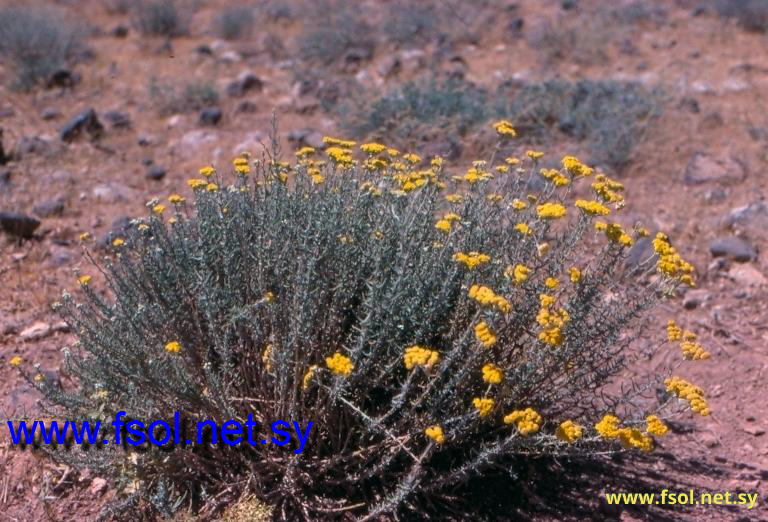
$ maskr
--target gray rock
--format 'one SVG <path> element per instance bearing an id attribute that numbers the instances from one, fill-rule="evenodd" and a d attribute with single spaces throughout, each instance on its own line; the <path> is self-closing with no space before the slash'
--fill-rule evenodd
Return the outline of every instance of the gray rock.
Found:
<path id="1" fill-rule="evenodd" d="M 237 79 L 231 82 L 226 89 L 229 96 L 236 97 L 242 96 L 249 91 L 261 92 L 263 85 L 263 81 L 250 71 L 245 71 L 239 75 Z"/>
<path id="2" fill-rule="evenodd" d="M 81 79 L 80 75 L 66 68 L 62 68 L 53 72 L 48 78 L 46 82 L 46 88 L 53 88 L 58 87 L 64 89 L 72 89 Z"/>
<path id="3" fill-rule="evenodd" d="M 725 228 L 755 228 L 762 231 L 768 228 L 768 204 L 761 201 L 732 209 L 723 219 L 722 223 Z"/>
<path id="4" fill-rule="evenodd" d="M 297 148 L 308 146 L 318 149 L 323 148 L 322 134 L 314 130 L 307 128 L 294 130 L 289 132 L 287 138 L 289 142 L 293 144 Z"/>
<path id="5" fill-rule="evenodd" d="M 0 169 L 0 187 L 5 188 L 9 187 L 11 185 L 12 171 L 9 169 Z"/>
<path id="6" fill-rule="evenodd" d="M 706 290 L 702 289 L 694 289 L 686 292 L 683 301 L 683 305 L 685 309 L 691 310 L 696 308 L 700 306 L 706 302 L 709 298 L 709 294 Z"/>
<path id="7" fill-rule="evenodd" d="M 51 328 L 49 324 L 41 321 L 38 321 L 29 326 L 22 331 L 19 336 L 22 341 L 33 341 L 41 339 L 51 334 Z"/>
<path id="8" fill-rule="evenodd" d="M 34 218 L 23 214 L 10 212 L 0 212 L 0 229 L 10 235 L 28 239 L 32 237 L 36 229 L 40 226 L 41 222 Z"/>
<path id="9" fill-rule="evenodd" d="M 201 110 L 199 118 L 201 125 L 207 125 L 214 126 L 218 124 L 222 117 L 222 112 L 220 108 L 216 107 L 208 107 Z"/>
<path id="10" fill-rule="evenodd" d="M 241 113 L 254 113 L 258 111 L 258 105 L 254 102 L 250 100 L 243 100 L 238 104 L 236 108 L 236 112 Z"/>
<path id="11" fill-rule="evenodd" d="M 128 201 L 132 199 L 134 195 L 134 191 L 123 185 L 114 182 L 110 182 L 105 184 L 93 187 L 92 192 L 93 197 L 98 200 L 110 204 L 124 201 Z"/>
<path id="12" fill-rule="evenodd" d="M 723 184 L 732 184 L 740 182 L 745 179 L 747 174 L 745 165 L 738 160 L 731 157 L 714 157 L 703 153 L 697 152 L 693 156 L 685 168 L 683 176 L 683 181 L 689 185 L 694 185 L 715 182 Z"/>
<path id="13" fill-rule="evenodd" d="M 50 149 L 48 140 L 35 136 L 31 137 L 23 136 L 18 143 L 16 151 L 18 156 L 23 156 L 47 153 Z"/>
<path id="14" fill-rule="evenodd" d="M 39 204 L 33 207 L 33 213 L 41 218 L 47 218 L 55 216 L 59 216 L 63 213 L 65 206 L 64 201 L 60 199 L 54 199 L 56 200 L 47 201 Z"/>
<path id="15" fill-rule="evenodd" d="M 753 260 L 756 256 L 756 252 L 753 246 L 745 240 L 736 236 L 726 236 L 711 241 L 709 245 L 709 250 L 713 257 L 726 257 L 735 261 L 742 262 L 747 262 Z"/>
<path id="16" fill-rule="evenodd" d="M 58 267 L 63 266 L 70 264 L 73 260 L 73 256 L 69 249 L 61 246 L 53 246 L 50 251 L 50 265 L 54 267 Z"/>
<path id="17" fill-rule="evenodd" d="M 126 129 L 131 127 L 132 123 L 130 118 L 128 114 L 118 111 L 109 111 L 104 114 L 105 119 L 110 122 L 111 127 L 114 129 Z"/>
<path id="18" fill-rule="evenodd" d="M 62 141 L 69 142 L 73 141 L 79 136 L 86 132 L 92 139 L 99 138 L 105 129 L 97 117 L 96 111 L 92 108 L 88 108 L 72 118 L 61 128 L 60 135 Z"/>
<path id="19" fill-rule="evenodd" d="M 730 269 L 726 275 L 743 287 L 761 287 L 768 286 L 768 278 L 761 272 L 751 264 L 734 264 Z"/>
<path id="20" fill-rule="evenodd" d="M 148 179 L 159 181 L 163 179 L 166 175 L 166 169 L 159 165 L 151 165 L 147 170 L 145 176 Z"/>
<path id="21" fill-rule="evenodd" d="M 50 107 L 44 109 L 41 113 L 42 119 L 47 121 L 57 119 L 62 115 L 57 109 Z"/>

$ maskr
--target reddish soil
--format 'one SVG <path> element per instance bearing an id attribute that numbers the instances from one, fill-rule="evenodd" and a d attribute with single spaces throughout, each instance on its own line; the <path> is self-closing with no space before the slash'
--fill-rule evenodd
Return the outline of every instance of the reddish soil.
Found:
<path id="1" fill-rule="evenodd" d="M 489 87 L 506 78 L 541 80 L 557 77 L 632 80 L 664 88 L 669 98 L 661 119 L 650 126 L 626 169 L 615 175 L 628 187 L 628 217 L 669 233 L 679 250 L 696 265 L 698 290 L 667 303 L 658 311 L 660 321 L 672 316 L 698 334 L 713 356 L 709 361 L 683 364 L 680 374 L 705 389 L 713 414 L 706 418 L 687 416 L 674 425 L 675 434 L 663 439 L 658 459 L 624 463 L 625 481 L 591 485 L 580 501 L 593 508 L 593 519 L 768 520 L 768 257 L 768 211 L 763 206 L 768 186 L 766 172 L 768 65 L 768 36 L 751 32 L 709 10 L 695 17 L 694 8 L 707 2 L 682 1 L 652 2 L 665 12 L 660 21 L 644 19 L 629 26 L 599 27 L 589 23 L 590 12 L 601 9 L 601 3 L 582 1 L 578 10 L 562 11 L 560 2 L 519 1 L 516 11 L 493 2 L 493 24 L 472 44 L 457 37 L 454 52 L 465 60 L 467 79 Z M 101 1 L 59 1 L 65 9 L 74 10 L 103 32 L 88 39 L 94 58 L 75 66 L 82 79 L 74 88 L 16 92 L 0 84 L 0 119 L 6 151 L 16 151 L 25 136 L 45 140 L 38 150 L 24 153 L 10 163 L 10 184 L 0 184 L 0 209 L 29 213 L 40 203 L 61 199 L 63 212 L 43 219 L 34 239 L 21 241 L 0 233 L 0 361 L 16 356 L 39 363 L 44 371 L 58 372 L 62 348 L 72 341 L 50 308 L 62 290 L 75 288 L 74 268 L 88 266 L 77 245 L 77 235 L 84 230 L 102 238 L 117 217 L 143 215 L 146 200 L 188 190 L 184 181 L 209 162 L 224 164 L 243 147 L 258 151 L 260 141 L 268 137 L 273 110 L 278 117 L 283 150 L 292 151 L 288 132 L 305 128 L 332 135 L 341 133 L 332 113 L 324 112 L 312 97 L 296 95 L 292 48 L 299 22 L 282 21 L 244 41 L 219 41 L 208 28 L 211 15 L 226 2 L 207 2 L 194 14 L 191 35 L 173 39 L 168 49 L 163 40 L 147 38 L 130 28 L 127 38 L 114 38 L 109 31 L 118 24 L 130 25 L 127 16 L 108 14 Z M 10 446 L 5 428 L 0 430 L 0 521 L 94 519 L 112 493 L 91 476 L 77 474 Z M 647 488 L 760 494 L 757 507 L 694 506 L 673 510 L 607 507 L 600 494 L 618 486 L 632 492 L 633 477 Z M 160 117 L 147 90 L 151 76 L 179 81 L 194 78 L 211 81 L 220 88 L 223 119 L 216 127 L 200 127 L 197 112 Z M 529 40 L 546 17 L 583 25 L 589 36 L 607 41 L 602 59 L 584 60 L 573 57 L 549 60 Z M 5 415 L 34 417 L 37 396 L 12 367 L 0 365 L 0 406 Z M 70 116 L 93 106 L 108 129 L 97 143 L 83 137 L 70 144 L 59 141 L 58 129 Z M 405 71 L 398 77 L 382 77 L 381 66 L 395 49 L 381 42 L 372 59 L 348 75 L 371 89 L 398 83 L 417 72 Z M 712 258 L 709 242 L 735 232 L 755 247 L 757 256 L 746 264 Z M 262 79 L 263 89 L 235 99 L 224 94 L 226 85 L 245 70 Z M 684 182 L 685 169 L 697 151 L 710 161 L 695 167 L 711 178 L 694 184 Z M 132 128 L 112 130 L 102 115 L 112 109 L 129 114 Z M 24 341 L 20 333 L 38 321 L 53 327 L 52 332 L 38 340 Z M 731 210 L 750 204 L 754 210 L 728 231 L 724 220 Z M 282 40 L 288 53 L 277 60 L 264 44 L 268 33 Z M 150 160 L 168 170 L 162 181 L 146 179 L 143 161 Z M 510 36 L 509 22 L 516 17 L 523 17 L 522 37 Z M 657 354 L 651 365 L 681 356 L 676 348 Z M 547 150 L 580 152 L 581 144 L 559 143 Z M 42 119 L 41 110 L 55 108 L 62 116 L 52 120 Z M 256 112 L 236 112 L 242 100 L 252 101 Z M 623 53 L 615 42 L 630 39 L 633 51 Z M 10 78 L 10 66 L 0 61 L 0 78 Z M 474 159 L 470 144 L 456 164 Z M 203 43 L 212 48 L 212 56 L 195 51 Z"/>

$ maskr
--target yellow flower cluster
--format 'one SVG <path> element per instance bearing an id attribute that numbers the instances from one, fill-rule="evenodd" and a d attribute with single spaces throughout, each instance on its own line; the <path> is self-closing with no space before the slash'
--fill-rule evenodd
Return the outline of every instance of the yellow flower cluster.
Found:
<path id="1" fill-rule="evenodd" d="M 172 194 L 168 199 L 170 203 L 175 204 L 179 204 L 184 202 L 185 198 L 177 194 Z"/>
<path id="2" fill-rule="evenodd" d="M 650 415 L 646 417 L 647 427 L 646 432 L 654 435 L 661 436 L 668 434 L 669 429 L 665 423 L 656 415 Z"/>
<path id="3" fill-rule="evenodd" d="M 583 177 L 591 175 L 593 171 L 593 169 L 580 162 L 576 157 L 572 156 L 565 156 L 562 160 L 562 165 L 572 176 L 577 177 Z"/>
<path id="4" fill-rule="evenodd" d="M 192 178 L 192 179 L 187 180 L 187 185 L 192 188 L 195 189 L 204 187 L 208 184 L 207 180 L 203 179 L 196 178 Z"/>
<path id="5" fill-rule="evenodd" d="M 272 371 L 272 360 L 273 344 L 267 344 L 262 354 L 262 361 L 267 371 L 270 372 Z"/>
<path id="6" fill-rule="evenodd" d="M 208 177 L 212 176 L 215 172 L 215 170 L 213 166 L 205 166 L 199 169 L 199 175 L 200 175 L 207 178 Z"/>
<path id="7" fill-rule="evenodd" d="M 556 169 L 540 169 L 540 175 L 546 179 L 552 181 L 555 186 L 564 186 L 569 184 L 570 180 Z"/>
<path id="8" fill-rule="evenodd" d="M 497 337 L 490 329 L 486 322 L 482 321 L 475 326 L 475 335 L 478 341 L 482 343 L 485 348 L 490 347 L 494 345 L 497 341 Z"/>
<path id="9" fill-rule="evenodd" d="M 527 408 L 523 410 L 515 410 L 508 414 L 503 419 L 504 424 L 516 424 L 517 428 L 522 435 L 528 435 L 538 432 L 542 423 L 542 418 L 536 411 L 531 408 Z"/>
<path id="10" fill-rule="evenodd" d="M 169 353 L 179 353 L 181 350 L 181 345 L 179 341 L 171 341 L 165 344 L 165 350 Z"/>
<path id="11" fill-rule="evenodd" d="M 682 339 L 682 330 L 676 323 L 673 319 L 669 319 L 667 325 L 667 337 L 670 342 L 674 342 Z"/>
<path id="12" fill-rule="evenodd" d="M 651 451 L 653 448 L 653 438 L 646 434 L 634 428 L 623 428 L 619 430 L 618 438 L 624 448 L 636 448 L 645 451 Z"/>
<path id="13" fill-rule="evenodd" d="M 527 224 L 523 223 L 517 223 L 514 228 L 519 232 L 524 235 L 530 235 L 532 234 L 532 230 Z"/>
<path id="14" fill-rule="evenodd" d="M 83 275 L 79 277 L 78 278 L 78 283 L 82 286 L 87 286 L 93 278 L 89 275 Z"/>
<path id="15" fill-rule="evenodd" d="M 599 435 L 605 438 L 617 438 L 619 435 L 619 429 L 620 419 L 613 415 L 607 414 L 594 426 Z"/>
<path id="16" fill-rule="evenodd" d="M 449 194 L 445 196 L 445 200 L 451 203 L 457 203 L 462 201 L 463 200 L 463 196 L 459 194 Z"/>
<path id="17" fill-rule="evenodd" d="M 577 200 L 575 203 L 575 207 L 582 209 L 586 214 L 591 215 L 608 215 L 611 210 L 600 203 L 596 201 Z"/>
<path id="18" fill-rule="evenodd" d="M 493 176 L 491 173 L 484 170 L 480 167 L 471 167 L 464 176 L 463 180 L 471 184 L 476 183 L 480 181 L 485 181 L 492 178 Z"/>
<path id="19" fill-rule="evenodd" d="M 510 122 L 506 120 L 502 120 L 493 124 L 493 127 L 500 136 L 507 137 L 516 137 L 517 133 Z"/>
<path id="20" fill-rule="evenodd" d="M 330 370 L 336 375 L 349 376 L 352 372 L 354 368 L 354 365 L 350 359 L 338 352 L 336 352 L 331 356 L 325 358 L 326 363 Z"/>
<path id="21" fill-rule="evenodd" d="M 596 230 L 603 231 L 608 239 L 613 242 L 626 246 L 631 246 L 633 243 L 632 237 L 628 235 L 618 223 L 606 223 L 598 220 L 595 224 Z"/>
<path id="22" fill-rule="evenodd" d="M 690 286 L 694 286 L 694 282 L 692 276 L 693 266 L 681 258 L 674 247 L 672 247 L 667 236 L 659 231 L 652 242 L 654 250 L 658 255 L 657 270 L 661 273 L 672 278 L 679 278 L 681 282 Z"/>
<path id="23" fill-rule="evenodd" d="M 563 217 L 566 213 L 566 209 L 563 205 L 556 203 L 545 203 L 537 206 L 537 214 L 540 218 L 547 219 L 555 219 Z"/>
<path id="24" fill-rule="evenodd" d="M 439 355 L 437 351 L 432 350 L 416 345 L 406 348 L 404 356 L 404 361 L 406 369 L 410 370 L 416 366 L 423 366 L 430 370 L 439 360 Z"/>
<path id="25" fill-rule="evenodd" d="M 508 313 L 510 310 L 510 305 L 507 299 L 495 293 L 491 288 L 481 285 L 473 284 L 468 293 L 469 297 L 477 301 L 481 304 L 495 307 L 504 313 Z"/>
<path id="26" fill-rule="evenodd" d="M 117 238 L 112 241 L 112 245 L 115 247 L 120 247 L 124 245 L 125 244 L 125 240 L 121 238 Z"/>
<path id="27" fill-rule="evenodd" d="M 548 288 L 552 289 L 556 288 L 559 284 L 559 282 L 556 278 L 552 277 L 547 277 L 545 280 L 545 284 Z"/>
<path id="28" fill-rule="evenodd" d="M 235 158 L 233 162 L 234 171 L 238 174 L 242 175 L 246 175 L 250 173 L 251 169 L 249 163 L 248 158 L 243 156 L 238 156 L 240 157 Z"/>
<path id="29" fill-rule="evenodd" d="M 537 315 L 537 321 L 542 328 L 538 336 L 539 340 L 552 346 L 556 346 L 561 344 L 563 340 L 562 329 L 570 317 L 567 311 L 562 308 L 555 310 L 551 309 L 555 302 L 555 298 L 546 294 L 540 294 L 540 309 Z"/>
<path id="30" fill-rule="evenodd" d="M 689 360 L 705 360 L 710 358 L 710 353 L 704 349 L 701 345 L 696 342 L 696 336 L 693 332 L 685 331 L 682 335 L 681 349 L 685 358 Z"/>
<path id="31" fill-rule="evenodd" d="M 448 233 L 452 230 L 452 224 L 450 220 L 445 219 L 441 219 L 436 222 L 435 227 L 437 229 L 441 231 L 441 232 Z"/>
<path id="32" fill-rule="evenodd" d="M 583 433 L 583 428 L 571 420 L 566 420 L 560 424 L 555 433 L 556 437 L 561 440 L 570 443 L 572 443 L 581 438 Z"/>
<path id="33" fill-rule="evenodd" d="M 569 270 L 569 277 L 571 282 L 575 284 L 576 283 L 578 283 L 581 279 L 582 275 L 581 270 L 577 267 L 571 267 Z"/>
<path id="34" fill-rule="evenodd" d="M 354 163 L 350 150 L 348 149 L 337 146 L 329 146 L 325 151 L 328 156 L 333 160 L 335 164 L 342 166 L 348 166 Z"/>
<path id="35" fill-rule="evenodd" d="M 295 154 L 298 158 L 303 159 L 307 158 L 308 156 L 312 155 L 316 152 L 314 148 L 309 146 L 305 146 L 301 148 L 300 148 Z"/>
<path id="36" fill-rule="evenodd" d="M 322 140 L 325 146 L 328 147 L 334 146 L 347 149 L 350 149 L 356 145 L 356 141 L 351 141 L 343 140 L 336 138 L 325 136 Z"/>
<path id="37" fill-rule="evenodd" d="M 311 365 L 303 377 L 302 382 L 302 389 L 307 390 L 312 379 L 318 367 L 317 365 Z"/>
<path id="38" fill-rule="evenodd" d="M 486 263 L 490 261 L 490 257 L 489 255 L 476 252 L 470 252 L 466 254 L 462 252 L 457 252 L 453 257 L 454 260 L 465 264 L 468 268 L 472 269 L 481 264 Z"/>
<path id="39" fill-rule="evenodd" d="M 544 156 L 544 152 L 531 150 L 527 150 L 525 155 L 534 160 L 536 160 Z"/>
<path id="40" fill-rule="evenodd" d="M 517 211 L 523 210 L 527 208 L 528 207 L 528 203 L 524 201 L 520 200 L 516 198 L 510 204 L 510 208 Z"/>
<path id="41" fill-rule="evenodd" d="M 371 142 L 372 143 L 367 143 L 360 146 L 360 148 L 364 153 L 368 155 L 373 156 L 383 153 L 387 150 L 387 146 L 379 143 Z"/>
<path id="42" fill-rule="evenodd" d="M 490 398 L 473 398 L 473 405 L 478 412 L 480 417 L 484 417 L 488 415 L 492 411 L 494 404 L 494 400 Z"/>
<path id="43" fill-rule="evenodd" d="M 507 278 L 512 278 L 516 284 L 520 284 L 528 279 L 531 271 L 529 268 L 521 264 L 518 264 L 513 267 L 511 265 L 506 268 L 504 274 Z"/>
<path id="44" fill-rule="evenodd" d="M 490 384 L 497 384 L 501 382 L 503 377 L 503 373 L 501 369 L 497 366 L 491 363 L 486 363 L 482 369 L 483 381 Z"/>
<path id="45" fill-rule="evenodd" d="M 425 434 L 439 444 L 443 444 L 445 440 L 444 432 L 440 425 L 433 425 L 425 428 Z"/>
<path id="46" fill-rule="evenodd" d="M 624 190 L 624 186 L 620 183 L 607 177 L 603 174 L 598 174 L 595 178 L 596 181 L 591 185 L 598 197 L 605 202 L 619 203 L 625 200 L 622 193 Z"/>
<path id="47" fill-rule="evenodd" d="M 12 367 L 17 367 L 21 365 L 22 361 L 22 360 L 21 356 L 17 355 L 10 358 L 9 363 Z"/>
<path id="48" fill-rule="evenodd" d="M 504 160 L 508 165 L 513 166 L 520 164 L 520 159 L 519 159 L 515 157 L 508 157 Z"/>
<path id="49" fill-rule="evenodd" d="M 708 404 L 704 396 L 703 390 L 679 377 L 674 376 L 668 378 L 664 381 L 667 391 L 689 402 L 691 409 L 695 412 L 703 416 L 708 416 L 710 412 Z"/>

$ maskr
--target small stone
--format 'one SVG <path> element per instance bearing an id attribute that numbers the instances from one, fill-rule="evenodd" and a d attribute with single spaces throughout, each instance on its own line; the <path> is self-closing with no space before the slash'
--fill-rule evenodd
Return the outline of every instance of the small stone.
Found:
<path id="1" fill-rule="evenodd" d="M 71 331 L 71 327 L 64 321 L 60 321 L 56 323 L 55 323 L 52 328 L 54 333 L 68 333 Z"/>
<path id="2" fill-rule="evenodd" d="M 88 108 L 70 119 L 62 128 L 60 132 L 61 141 L 71 142 L 84 132 L 88 134 L 93 139 L 97 138 L 102 134 L 104 129 L 102 124 L 98 119 L 96 112 L 93 108 Z"/>
<path id="3" fill-rule="evenodd" d="M 46 88 L 50 89 L 56 87 L 64 89 L 72 89 L 81 79 L 80 75 L 66 68 L 62 68 L 53 72 L 48 78 L 46 82 Z"/>
<path id="4" fill-rule="evenodd" d="M 235 63 L 241 61 L 242 57 L 238 52 L 231 50 L 224 52 L 220 55 L 220 61 L 224 63 Z"/>
<path id="5" fill-rule="evenodd" d="M 42 119 L 47 121 L 57 119 L 62 115 L 57 109 L 50 107 L 44 109 L 41 113 Z"/>
<path id="6" fill-rule="evenodd" d="M 152 136 L 144 134 L 143 134 L 138 137 L 137 144 L 140 146 L 144 147 L 148 146 L 152 144 L 154 140 Z"/>
<path id="7" fill-rule="evenodd" d="M 641 264 L 647 262 L 650 264 L 655 264 L 657 256 L 653 248 L 651 237 L 642 237 L 636 241 L 628 251 L 625 263 L 625 267 L 631 270 Z"/>
<path id="8" fill-rule="evenodd" d="M 53 245 L 50 251 L 50 264 L 54 267 L 58 267 L 68 265 L 72 262 L 73 258 L 72 254 L 67 248 L 60 246 Z"/>
<path id="9" fill-rule="evenodd" d="M 104 114 L 105 119 L 109 121 L 113 129 L 125 129 L 130 128 L 132 124 L 129 116 L 125 113 L 118 111 L 109 111 Z"/>
<path id="10" fill-rule="evenodd" d="M 743 287 L 759 287 L 768 286 L 768 279 L 756 268 L 750 264 L 734 264 L 728 272 L 728 276 Z"/>
<path id="11" fill-rule="evenodd" d="M 717 182 L 723 184 L 731 184 L 743 181 L 746 177 L 746 168 L 741 162 L 731 157 L 715 157 L 702 153 L 695 153 L 686 167 L 683 176 L 684 182 L 689 185 L 693 185 L 713 182 Z"/>
<path id="12" fill-rule="evenodd" d="M 241 113 L 254 113 L 258 111 L 258 105 L 254 102 L 250 100 L 244 100 L 239 103 L 236 108 L 236 112 Z"/>
<path id="13" fill-rule="evenodd" d="M 751 425 L 747 425 L 747 426 L 742 427 L 742 430 L 747 433 L 756 437 L 761 436 L 765 434 L 765 430 L 763 428 L 756 426 Z"/>
<path id="14" fill-rule="evenodd" d="M 18 334 L 19 330 L 19 326 L 15 323 L 8 323 L 4 325 L 3 326 L 1 332 L 4 335 L 13 335 Z"/>
<path id="15" fill-rule="evenodd" d="M 710 242 L 709 249 L 713 257 L 726 257 L 738 262 L 748 262 L 756 257 L 756 252 L 753 246 L 745 240 L 736 236 L 728 236 L 726 237 L 718 238 Z"/>
<path id="16" fill-rule="evenodd" d="M 128 36 L 129 30 L 127 26 L 120 24 L 122 25 L 118 25 L 112 29 L 111 34 L 113 37 L 118 38 L 124 38 Z"/>
<path id="17" fill-rule="evenodd" d="M 715 435 L 710 432 L 703 432 L 699 435 L 699 439 L 704 446 L 711 449 L 720 446 L 720 441 Z"/>
<path id="18" fill-rule="evenodd" d="M 222 112 L 220 108 L 216 107 L 207 107 L 201 111 L 199 119 L 201 124 L 206 125 L 213 126 L 217 125 L 220 121 L 222 117 Z"/>
<path id="19" fill-rule="evenodd" d="M 691 310 L 696 308 L 702 305 L 710 297 L 707 291 L 703 289 L 696 289 L 687 291 L 683 300 L 683 305 L 685 309 Z"/>
<path id="20" fill-rule="evenodd" d="M 18 213 L 6 212 L 0 212 L 0 229 L 8 234 L 26 239 L 30 239 L 33 235 L 34 231 L 40 226 L 41 222 L 36 219 L 26 215 Z"/>
<path id="21" fill-rule="evenodd" d="M 89 488 L 89 492 L 93 495 L 99 496 L 103 494 L 107 490 L 108 486 L 107 482 L 104 478 L 97 477 L 93 479 Z"/>
<path id="22" fill-rule="evenodd" d="M 166 169 L 159 165 L 151 165 L 147 170 L 145 176 L 148 179 L 159 181 L 163 179 L 166 175 Z"/>
<path id="23" fill-rule="evenodd" d="M 228 95 L 235 97 L 243 96 L 247 92 L 252 90 L 259 93 L 263 88 L 263 84 L 262 80 L 250 71 L 244 71 L 233 81 L 227 86 L 227 91 Z"/>
<path id="24" fill-rule="evenodd" d="M 294 130 L 289 132 L 287 138 L 289 142 L 293 144 L 296 148 L 307 146 L 317 149 L 323 148 L 323 134 L 308 128 Z"/>
<path id="25" fill-rule="evenodd" d="M 764 202 L 760 201 L 747 205 L 738 207 L 731 209 L 727 215 L 723 218 L 722 223 L 724 228 L 748 228 L 753 227 L 759 230 L 768 228 L 768 205 Z"/>
<path id="26" fill-rule="evenodd" d="M 132 199 L 134 195 L 133 191 L 120 183 L 110 182 L 105 184 L 95 186 L 92 190 L 92 194 L 95 199 L 110 204 L 124 201 L 128 201 Z"/>
<path id="27" fill-rule="evenodd" d="M 180 141 L 182 146 L 185 150 L 185 153 L 192 153 L 199 150 L 201 146 L 217 143 L 219 139 L 217 133 L 212 131 L 201 129 L 196 129 L 183 135 Z"/>
<path id="28" fill-rule="evenodd" d="M 22 341 L 33 341 L 41 339 L 50 335 L 51 331 L 50 325 L 44 322 L 40 321 L 36 322 L 22 331 L 19 335 Z"/>
<path id="29" fill-rule="evenodd" d="M 33 207 L 33 213 L 41 218 L 46 218 L 63 215 L 65 206 L 64 201 L 60 199 L 56 199 L 39 204 Z"/>
<path id="30" fill-rule="evenodd" d="M 724 188 L 719 186 L 715 186 L 707 190 L 704 196 L 704 201 L 709 204 L 717 204 L 722 203 L 726 200 L 728 196 L 728 192 Z"/>

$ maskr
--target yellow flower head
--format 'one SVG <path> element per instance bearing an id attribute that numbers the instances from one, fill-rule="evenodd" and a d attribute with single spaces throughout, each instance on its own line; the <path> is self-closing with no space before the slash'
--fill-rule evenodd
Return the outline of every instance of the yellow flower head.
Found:
<path id="1" fill-rule="evenodd" d="M 471 286 L 468 294 L 469 297 L 477 301 L 481 304 L 495 307 L 503 313 L 508 313 L 510 310 L 510 305 L 507 299 L 497 294 L 489 287 L 475 284 Z"/>
<path id="2" fill-rule="evenodd" d="M 610 214 L 610 209 L 604 206 L 600 203 L 596 201 L 577 200 L 574 205 L 579 208 L 589 215 L 606 215 Z"/>
<path id="3" fill-rule="evenodd" d="M 618 438 L 619 434 L 619 429 L 620 419 L 613 415 L 607 414 L 594 426 L 599 435 L 605 438 L 611 439 L 612 438 Z"/>
<path id="4" fill-rule="evenodd" d="M 12 357 L 11 357 L 9 361 L 9 364 L 14 367 L 18 367 L 22 363 L 22 359 L 21 356 L 17 355 Z"/>
<path id="5" fill-rule="evenodd" d="M 215 170 L 213 166 L 205 166 L 199 169 L 199 175 L 200 175 L 207 178 L 215 173 Z"/>
<path id="6" fill-rule="evenodd" d="M 534 160 L 541 158 L 544 154 L 543 152 L 531 150 L 526 150 L 526 155 L 530 158 Z"/>
<path id="7" fill-rule="evenodd" d="M 555 219 L 563 217 L 566 213 L 566 209 L 563 205 L 556 203 L 545 203 L 537 206 L 537 214 L 540 218 L 545 219 Z"/>
<path id="8" fill-rule="evenodd" d="M 501 382 L 503 377 L 503 373 L 501 369 L 497 366 L 491 363 L 488 363 L 483 366 L 482 371 L 483 381 L 490 384 L 497 384 Z"/>
<path id="9" fill-rule="evenodd" d="M 518 264 L 513 267 L 511 266 L 507 267 L 504 273 L 506 277 L 514 279 L 515 284 L 519 284 L 527 280 L 531 271 L 529 268 L 521 264 Z"/>
<path id="10" fill-rule="evenodd" d="M 565 156 L 562 161 L 562 165 L 569 173 L 575 177 L 579 177 L 588 176 L 593 173 L 593 169 L 585 165 L 579 161 L 576 157 L 572 156 Z"/>
<path id="11" fill-rule="evenodd" d="M 179 204 L 184 202 L 185 198 L 177 194 L 172 194 L 168 199 L 170 203 L 175 204 Z"/>
<path id="12" fill-rule="evenodd" d="M 404 355 L 404 361 L 406 369 L 410 370 L 416 366 L 423 366 L 428 369 L 431 369 L 439 360 L 439 355 L 437 351 L 432 350 L 416 345 L 414 345 L 407 348 Z"/>
<path id="13" fill-rule="evenodd" d="M 87 232 L 84 232 L 79 235 L 79 240 L 84 242 L 85 241 L 89 240 L 91 238 L 91 234 Z"/>
<path id="14" fill-rule="evenodd" d="M 489 262 L 491 258 L 486 254 L 475 252 L 470 252 L 466 254 L 462 252 L 457 252 L 452 258 L 457 261 L 465 264 L 468 268 L 472 269 L 481 264 Z"/>
<path id="15" fill-rule="evenodd" d="M 523 410 L 516 410 L 506 415 L 503 419 L 505 424 L 515 424 L 522 435 L 527 435 L 535 433 L 539 430 L 542 423 L 542 418 L 536 411 L 531 408 L 527 408 Z"/>
<path id="16" fill-rule="evenodd" d="M 484 417 L 488 415 L 492 411 L 494 404 L 494 400 L 490 398 L 473 398 L 473 405 L 478 412 L 480 417 Z"/>
<path id="17" fill-rule="evenodd" d="M 502 120 L 493 124 L 493 127 L 500 136 L 512 138 L 518 136 L 515 130 L 510 122 L 506 120 Z"/>
<path id="18" fill-rule="evenodd" d="M 561 423 L 556 431 L 557 438 L 568 443 L 572 443 L 581 438 L 583 431 L 582 427 L 570 420 L 567 420 Z"/>
<path id="19" fill-rule="evenodd" d="M 514 226 L 515 230 L 523 235 L 530 235 L 532 234 L 532 230 L 527 224 L 523 223 L 519 223 Z"/>
<path id="20" fill-rule="evenodd" d="M 90 282 L 92 278 L 90 275 L 83 275 L 79 277 L 78 278 L 78 283 L 82 286 L 87 286 Z"/>
<path id="21" fill-rule="evenodd" d="M 445 440 L 444 432 L 440 425 L 433 425 L 425 428 L 425 434 L 439 444 L 443 444 Z"/>
<path id="22" fill-rule="evenodd" d="M 336 375 L 349 376 L 352 372 L 354 368 L 354 365 L 350 359 L 338 352 L 336 352 L 331 356 L 325 358 L 326 363 L 330 370 Z"/>
<path id="23" fill-rule="evenodd" d="M 668 433 L 669 429 L 665 423 L 656 415 L 651 415 L 646 417 L 647 425 L 646 432 L 653 435 L 662 436 Z"/>
<path id="24" fill-rule="evenodd" d="M 124 239 L 120 238 L 116 238 L 112 241 L 112 245 L 115 247 L 120 247 L 124 245 L 125 243 Z"/>
<path id="25" fill-rule="evenodd" d="M 181 345 L 179 341 L 171 341 L 167 343 L 166 342 L 165 348 L 166 352 L 171 353 L 179 353 L 181 350 Z"/>
<path id="26" fill-rule="evenodd" d="M 166 208 L 165 205 L 161 204 L 157 204 L 152 207 L 153 212 L 157 214 L 162 214 Z"/>
<path id="27" fill-rule="evenodd" d="M 307 390 L 316 370 L 317 370 L 318 366 L 316 365 L 311 365 L 308 369 L 304 376 L 302 380 L 302 389 Z"/>
<path id="28" fill-rule="evenodd" d="M 491 331 L 487 323 L 482 321 L 475 326 L 475 335 L 477 339 L 483 346 L 487 348 L 493 346 L 497 342 L 497 338 L 495 334 Z"/>
<path id="29" fill-rule="evenodd" d="M 569 276 L 572 283 L 578 283 L 581 279 L 582 274 L 580 269 L 576 267 L 571 267 L 569 270 Z"/>
<path id="30" fill-rule="evenodd" d="M 451 231 L 452 227 L 451 221 L 450 221 L 446 219 L 441 219 L 436 222 L 435 227 L 437 229 L 443 232 L 448 233 Z"/>

